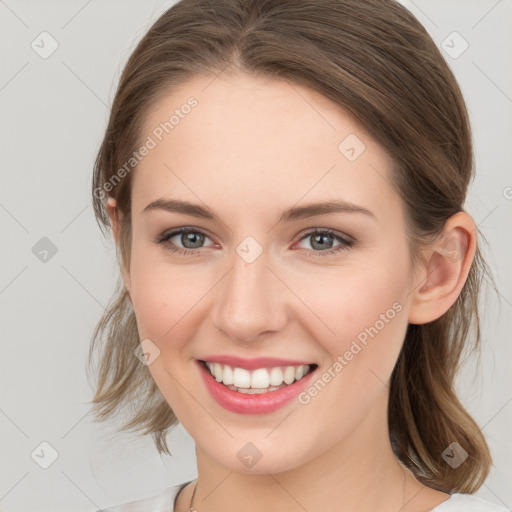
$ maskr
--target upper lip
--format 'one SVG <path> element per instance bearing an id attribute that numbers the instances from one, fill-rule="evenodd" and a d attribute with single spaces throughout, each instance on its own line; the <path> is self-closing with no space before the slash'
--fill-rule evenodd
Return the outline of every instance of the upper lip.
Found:
<path id="1" fill-rule="evenodd" d="M 297 360 L 289 360 L 280 358 L 268 357 L 251 358 L 251 359 L 227 355 L 212 355 L 210 356 L 206 356 L 200 359 L 202 361 L 206 361 L 229 365 L 229 366 L 252 370 L 260 368 L 268 368 L 282 366 L 287 366 L 312 365 L 315 363 Z"/>

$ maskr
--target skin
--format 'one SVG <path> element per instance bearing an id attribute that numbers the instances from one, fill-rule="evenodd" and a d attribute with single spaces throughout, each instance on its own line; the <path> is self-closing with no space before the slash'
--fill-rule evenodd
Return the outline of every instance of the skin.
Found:
<path id="1" fill-rule="evenodd" d="M 475 252 L 475 226 L 469 214 L 457 213 L 446 224 L 442 243 L 424 248 L 425 262 L 412 269 L 407 242 L 403 202 L 390 184 L 391 158 L 346 111 L 313 91 L 281 81 L 235 73 L 216 77 L 197 77 L 169 93 L 148 115 L 143 132 L 143 139 L 192 95 L 199 103 L 140 163 L 133 175 L 131 263 L 122 273 L 134 307 L 141 341 L 149 338 L 161 352 L 148 369 L 178 418 L 195 441 L 199 482 L 193 505 L 197 510 L 212 512 L 236 509 L 247 511 L 427 511 L 450 496 L 422 485 L 398 462 L 391 449 L 387 425 L 388 383 L 409 323 L 425 323 L 440 317 L 455 301 L 464 284 Z M 271 414 L 241 415 L 225 410 L 213 400 L 201 380 L 194 361 L 208 354 L 285 357 L 314 362 L 325 372 L 364 328 L 371 326 L 397 301 L 403 307 L 307 406 L 294 401 Z M 276 224 L 281 211 L 297 204 L 342 199 L 369 209 L 374 216 L 344 212 L 327 214 Z M 141 213 L 147 204 L 159 198 L 176 198 L 207 206 L 219 216 L 220 222 L 162 210 Z M 202 247 L 192 256 L 171 253 L 171 243 L 186 249 L 180 234 L 165 245 L 154 242 L 159 235 L 179 227 L 194 227 L 207 234 Z M 315 248 L 314 237 L 304 235 L 318 227 L 354 237 L 355 245 L 324 257 L 318 253 L 341 246 L 338 238 L 326 238 L 327 249 Z M 367 149 L 352 163 L 337 148 L 348 134 L 356 134 Z M 263 254 L 249 264 L 235 250 L 250 235 L 263 247 Z M 249 441 L 263 454 L 258 463 L 248 469 L 236 454 Z M 122 214 L 110 198 L 107 206 L 117 242 Z M 187 511 L 195 482 L 178 494 L 176 512 Z M 445 251 L 447 241 L 458 257 Z"/>

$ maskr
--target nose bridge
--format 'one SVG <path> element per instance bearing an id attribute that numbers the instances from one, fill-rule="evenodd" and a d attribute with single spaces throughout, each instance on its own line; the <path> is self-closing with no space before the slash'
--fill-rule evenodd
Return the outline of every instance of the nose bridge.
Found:
<path id="1" fill-rule="evenodd" d="M 284 321 L 285 308 L 278 302 L 282 301 L 283 292 L 276 289 L 279 285 L 278 281 L 273 274 L 267 267 L 268 261 L 267 255 L 263 248 L 259 249 L 252 240 L 244 240 L 237 248 L 233 255 L 231 269 L 224 278 L 214 305 L 215 311 L 213 316 L 216 327 L 237 341 L 249 341 L 264 332 L 281 329 Z"/>

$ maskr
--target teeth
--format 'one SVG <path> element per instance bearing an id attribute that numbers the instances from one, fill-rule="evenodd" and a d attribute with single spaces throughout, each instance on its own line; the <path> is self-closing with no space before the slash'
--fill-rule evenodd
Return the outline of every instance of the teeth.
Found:
<path id="1" fill-rule="evenodd" d="M 268 371 L 265 369 L 258 369 L 253 372 L 251 378 L 251 383 L 250 387 L 255 388 L 264 389 L 269 387 L 270 380 Z"/>
<path id="2" fill-rule="evenodd" d="M 244 388 L 251 388 L 251 377 L 250 372 L 244 369 L 240 368 L 234 368 L 233 373 L 233 385 L 237 387 Z"/>
<path id="3" fill-rule="evenodd" d="M 225 365 L 222 376 L 222 382 L 226 385 L 231 385 L 234 383 L 234 379 L 233 372 L 232 368 L 226 365 Z"/>
<path id="4" fill-rule="evenodd" d="M 223 378 L 223 372 L 222 365 L 218 364 L 219 363 L 214 363 L 214 370 L 213 374 L 217 381 L 221 382 Z"/>
<path id="5" fill-rule="evenodd" d="M 284 378 L 283 373 L 280 368 L 275 367 L 271 369 L 270 376 L 270 384 L 273 386 L 280 386 L 283 382 Z"/>
<path id="6" fill-rule="evenodd" d="M 284 382 L 289 385 L 290 384 L 294 382 L 295 378 L 295 367 L 291 366 L 287 366 L 285 371 L 284 374 Z"/>
<path id="7" fill-rule="evenodd" d="M 305 376 L 310 371 L 310 365 L 306 365 L 266 368 L 262 368 L 250 371 L 242 368 L 235 368 L 222 364 L 210 362 L 206 362 L 207 367 L 214 378 L 230 388 L 244 393 L 253 394 L 276 390 L 285 385 L 289 385 Z"/>
<path id="8" fill-rule="evenodd" d="M 260 394 L 265 393 L 279 389 L 281 389 L 278 387 L 270 387 L 266 389 L 256 389 L 248 388 L 250 389 L 237 388 L 233 386 L 228 386 L 228 388 L 234 391 L 237 391 L 244 394 Z"/>

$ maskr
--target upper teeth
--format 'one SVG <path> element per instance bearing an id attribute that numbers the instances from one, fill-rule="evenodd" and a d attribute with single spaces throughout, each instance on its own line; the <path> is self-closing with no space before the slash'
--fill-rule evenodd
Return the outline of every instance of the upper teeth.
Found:
<path id="1" fill-rule="evenodd" d="M 208 368 L 217 381 L 227 385 L 233 385 L 238 388 L 254 388 L 263 389 L 272 386 L 280 386 L 283 382 L 288 385 L 301 378 L 308 373 L 311 365 L 287 366 L 283 367 L 263 368 L 250 371 L 242 368 L 233 367 L 219 363 L 205 362 Z"/>

